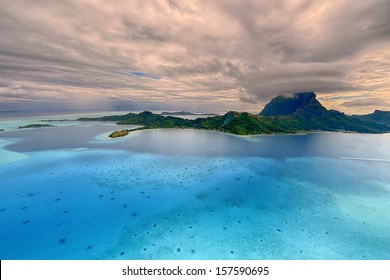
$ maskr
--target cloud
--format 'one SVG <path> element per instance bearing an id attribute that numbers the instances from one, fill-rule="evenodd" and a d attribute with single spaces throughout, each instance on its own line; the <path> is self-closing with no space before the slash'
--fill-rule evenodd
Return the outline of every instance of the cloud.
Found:
<path id="1" fill-rule="evenodd" d="M 111 98 L 136 105 L 155 108 L 157 104 L 172 100 L 169 105 L 188 110 L 200 106 L 206 111 L 243 110 L 256 112 L 272 97 L 279 94 L 289 95 L 301 91 L 315 91 L 320 96 L 358 95 L 363 91 L 381 100 L 390 94 L 389 70 L 390 60 L 390 22 L 388 18 L 390 11 L 390 2 L 386 0 L 361 1 L 347 0 L 330 1 L 310 0 L 287 0 L 203 1 L 197 0 L 109 1 L 97 0 L 81 1 L 65 0 L 60 3 L 50 1 L 6 0 L 0 3 L 0 102 L 8 102 L 10 98 L 18 100 L 21 107 L 28 109 L 33 100 L 61 101 L 72 106 L 79 100 L 83 107 L 89 104 L 83 100 L 88 96 L 90 107 L 111 109 L 116 107 Z M 21 85 L 17 91 L 12 85 Z"/>
<path id="2" fill-rule="evenodd" d="M 159 80 L 162 78 L 159 76 L 154 74 L 141 72 L 139 71 L 130 71 L 130 74 L 136 77 L 156 79 L 154 80 Z"/>
<path id="3" fill-rule="evenodd" d="M 359 99 L 345 102 L 342 104 L 347 107 L 367 107 L 371 106 L 376 107 L 389 107 L 390 105 L 390 104 L 379 98 L 361 98 L 363 99 Z"/>

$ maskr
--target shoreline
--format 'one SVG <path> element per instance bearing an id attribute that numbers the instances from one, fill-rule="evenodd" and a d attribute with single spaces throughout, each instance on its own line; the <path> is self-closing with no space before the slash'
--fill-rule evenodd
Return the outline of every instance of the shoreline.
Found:
<path id="1" fill-rule="evenodd" d="M 8 140 L 0 138 L 0 166 L 19 161 L 24 159 L 29 158 L 29 156 L 23 153 L 16 152 L 8 150 L 5 147 L 14 143 L 18 141 L 18 138 L 13 141 L 9 139 Z"/>
<path id="2" fill-rule="evenodd" d="M 310 134 L 330 134 L 334 133 L 343 134 L 366 135 L 386 135 L 390 134 L 390 133 L 361 133 L 350 131 L 300 131 L 296 133 L 275 133 L 253 134 L 249 134 L 243 135 L 226 132 L 215 130 L 210 129 L 192 128 L 137 128 L 128 130 L 128 134 L 121 136 L 113 137 L 109 137 L 108 141 L 109 140 L 128 137 L 132 132 L 146 130 L 166 130 L 170 129 L 177 130 L 188 130 L 203 131 L 207 132 L 218 133 L 233 136 L 240 138 L 264 137 L 269 136 L 302 136 Z M 123 129 L 121 130 L 117 130 L 110 132 L 111 134 L 122 131 L 127 129 Z"/>
<path id="3" fill-rule="evenodd" d="M 84 113 L 56 114 L 55 115 L 37 116 L 25 118 L 20 117 L 12 118 L 0 118 L 0 133 L 23 128 L 33 128 L 55 126 L 60 122 L 59 126 L 70 124 L 74 124 L 76 122 L 81 123 L 90 121 L 96 118 L 97 115 L 103 116 L 114 112 L 88 112 Z M 241 138 L 249 139 L 253 137 L 274 136 L 280 136 L 303 135 L 321 133 L 335 133 L 358 134 L 381 134 L 385 135 L 390 133 L 388 132 L 361 132 L 346 130 L 309 130 L 295 131 L 295 128 L 281 130 L 288 130 L 284 132 L 271 131 L 273 129 L 266 129 L 271 132 L 248 134 L 237 134 L 233 132 L 224 131 L 223 126 L 219 127 L 211 128 L 192 127 L 187 125 L 175 127 L 171 127 L 163 125 L 160 128 L 158 123 L 155 127 L 150 127 L 139 124 L 132 124 L 132 126 L 138 127 L 129 129 L 124 128 L 112 131 L 108 138 L 111 139 L 115 139 L 128 136 L 127 135 L 131 132 L 138 130 L 163 129 L 191 129 L 216 132 L 240 137 Z M 94 121 L 119 125 L 127 125 L 118 123 L 118 121 L 94 120 Z M 94 115 L 96 117 L 89 120 L 80 120 L 79 116 L 83 118 Z M 246 131 L 237 131 L 238 133 L 243 132 L 247 132 L 251 133 L 250 129 Z M 116 111 L 114 116 L 122 116 L 116 114 L 121 113 Z M 111 135 L 117 133 L 118 135 L 112 138 Z M 142 112 L 137 114 L 140 115 L 144 114 L 146 112 Z M 156 113 L 148 112 L 152 115 Z M 121 129 L 122 133 L 118 133 Z M 206 114 L 205 117 L 207 119 Z"/>
<path id="4" fill-rule="evenodd" d="M 301 136 L 311 134 L 329 134 L 333 133 L 348 134 L 377 135 L 378 134 L 382 135 L 386 135 L 390 134 L 390 133 L 364 133 L 352 131 L 347 131 L 343 130 L 337 131 L 317 130 L 309 131 L 299 131 L 291 133 L 271 133 L 249 134 L 236 134 L 219 130 L 199 128 L 189 127 L 155 128 L 151 128 L 140 125 L 128 125 L 133 127 L 129 129 L 125 128 L 126 125 L 120 124 L 114 121 L 100 121 L 98 120 L 94 122 L 105 124 L 110 123 L 118 126 L 122 126 L 122 129 L 108 131 L 105 140 L 112 140 L 120 138 L 124 138 L 129 136 L 136 131 L 147 130 L 154 130 L 158 129 L 163 130 L 169 129 L 182 130 L 186 130 L 203 131 L 228 135 L 240 138 L 251 142 L 253 138 L 271 136 Z M 65 127 L 68 123 L 73 125 L 76 123 L 81 124 L 88 121 L 79 121 L 76 119 L 64 119 L 58 120 L 57 117 L 65 115 L 52 115 L 48 116 L 41 116 L 47 118 L 39 120 L 37 117 L 30 118 L 27 122 L 25 118 L 19 118 L 12 119 L 11 123 L 14 122 L 13 126 L 9 127 L 2 125 L 1 128 L 3 129 L 0 134 L 9 132 L 10 131 L 14 131 L 18 129 L 17 125 L 19 125 L 22 123 L 28 123 L 31 121 L 52 123 L 53 122 L 62 122 Z M 116 137 L 109 137 L 114 133 L 120 131 L 127 131 L 127 133 Z M 6 123 L 4 119 L 0 119 L 0 125 Z M 74 116 L 79 116 L 82 114 L 71 114 Z M 21 119 L 21 123 L 17 120 Z M 55 125 L 47 125 L 48 127 Z M 46 127 L 46 124 L 41 125 Z M 30 127 L 33 128 L 40 128 L 38 127 Z"/>

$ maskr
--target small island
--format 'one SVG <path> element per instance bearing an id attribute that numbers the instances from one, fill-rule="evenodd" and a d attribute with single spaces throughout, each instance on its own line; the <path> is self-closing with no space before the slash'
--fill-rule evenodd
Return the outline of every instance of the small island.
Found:
<path id="1" fill-rule="evenodd" d="M 120 131 L 115 131 L 109 135 L 109 138 L 115 138 L 127 136 L 129 134 L 129 130 L 118 130 Z"/>
<path id="2" fill-rule="evenodd" d="M 139 128 L 129 129 L 125 129 L 112 132 L 108 137 L 111 138 L 117 138 L 126 136 L 131 132 L 138 130 L 142 130 L 147 128 L 143 127 L 137 127 Z"/>
<path id="3" fill-rule="evenodd" d="M 30 125 L 23 126 L 19 126 L 18 129 L 34 128 L 47 127 L 55 127 L 55 126 L 47 124 L 28 124 Z"/>
<path id="4" fill-rule="evenodd" d="M 360 116 L 356 115 L 350 116 L 335 110 L 328 110 L 317 100 L 315 92 L 304 92 L 302 93 L 297 93 L 290 97 L 279 96 L 272 99 L 264 108 L 260 113 L 256 115 L 244 112 L 239 112 L 231 111 L 221 116 L 205 117 L 192 120 L 169 116 L 164 116 L 147 111 L 142 112 L 138 114 L 131 113 L 124 115 L 95 118 L 80 118 L 79 121 L 110 121 L 115 122 L 120 125 L 142 125 L 142 127 L 135 130 L 144 129 L 163 128 L 185 128 L 210 130 L 239 135 L 272 134 L 291 134 L 303 132 L 320 131 L 371 133 L 390 133 L 390 112 L 382 111 L 376 111 L 372 114 Z M 126 136 L 129 132 L 134 130 L 123 130 L 114 132 L 108 137 L 113 138 Z"/>
<path id="5" fill-rule="evenodd" d="M 70 119 L 44 119 L 46 120 L 41 120 L 41 122 L 64 122 L 73 121 Z"/>
<path id="6" fill-rule="evenodd" d="M 211 116 L 215 116 L 216 114 L 197 113 L 194 113 L 185 111 L 173 112 L 168 112 L 164 111 L 160 114 L 162 115 L 181 116 Z"/>

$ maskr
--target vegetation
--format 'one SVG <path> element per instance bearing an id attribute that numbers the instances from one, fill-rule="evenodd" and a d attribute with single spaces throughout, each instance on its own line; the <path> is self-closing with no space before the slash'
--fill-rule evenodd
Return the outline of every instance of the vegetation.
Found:
<path id="1" fill-rule="evenodd" d="M 308 131 L 316 130 L 329 131 L 347 131 L 363 133 L 382 133 L 390 131 L 390 112 L 385 112 L 381 115 L 387 115 L 384 113 L 389 113 L 387 123 L 378 121 L 378 119 L 369 121 L 369 118 L 363 118 L 366 116 L 348 116 L 341 112 L 334 110 L 328 110 L 317 100 L 314 92 L 308 92 L 304 93 L 298 93 L 289 98 L 283 97 L 276 97 L 268 104 L 265 107 L 259 114 L 265 116 L 289 116 L 298 122 L 298 129 Z"/>
<path id="2" fill-rule="evenodd" d="M 126 136 L 131 132 L 133 131 L 145 129 L 145 127 L 138 127 L 140 128 L 130 129 L 125 129 L 117 131 L 115 131 L 108 136 L 110 138 L 117 138 Z"/>
<path id="3" fill-rule="evenodd" d="M 187 115 L 199 116 L 206 115 L 217 115 L 215 114 L 210 114 L 198 113 L 194 113 L 186 111 L 172 112 L 165 112 L 165 111 L 160 114 L 162 115 L 176 115 L 180 116 Z"/>
<path id="4" fill-rule="evenodd" d="M 353 116 L 361 120 L 366 122 L 377 123 L 386 125 L 390 125 L 390 112 L 388 111 L 375 110 L 373 113 L 365 115 L 357 116 Z"/>
<path id="5" fill-rule="evenodd" d="M 118 130 L 120 131 L 116 131 L 110 134 L 109 137 L 110 138 L 115 138 L 127 136 L 129 134 L 129 130 Z"/>
<path id="6" fill-rule="evenodd" d="M 33 128 L 48 127 L 54 127 L 53 125 L 45 124 L 29 124 L 29 125 L 17 127 L 20 129 L 29 128 Z"/>
<path id="7" fill-rule="evenodd" d="M 289 98 L 283 97 L 276 97 L 267 105 L 259 115 L 255 115 L 248 113 L 242 113 L 231 111 L 222 116 L 218 116 L 189 120 L 171 116 L 164 116 L 147 111 L 137 114 L 130 113 L 125 115 L 117 116 L 109 116 L 98 118 L 80 118 L 81 121 L 95 120 L 102 121 L 112 121 L 122 125 L 141 125 L 144 127 L 136 129 L 165 128 L 186 128 L 212 130 L 241 135 L 288 133 L 295 133 L 303 131 L 344 131 L 364 133 L 383 133 L 390 132 L 390 112 L 380 113 L 381 121 L 375 121 L 374 117 L 370 116 L 370 121 L 365 121 L 369 117 L 359 116 L 348 116 L 341 112 L 333 110 L 326 110 L 316 98 L 315 93 L 301 93 Z M 109 136 L 112 138 L 121 137 L 127 135 L 131 130 L 123 130 L 114 132 Z M 389 121 L 385 121 L 387 116 L 389 116 Z"/>

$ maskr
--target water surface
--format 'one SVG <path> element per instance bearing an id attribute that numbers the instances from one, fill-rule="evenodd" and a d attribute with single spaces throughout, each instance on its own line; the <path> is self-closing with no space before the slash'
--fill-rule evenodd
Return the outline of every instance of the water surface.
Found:
<path id="1" fill-rule="evenodd" d="M 1 132 L 0 157 L 8 159 L 2 161 L 0 167 L 0 259 L 390 259 L 390 149 L 390 135 L 373 135 L 326 133 L 301 135 L 240 137 L 207 131 L 170 129 L 137 131 L 124 138 L 112 140 L 107 139 L 108 134 L 119 127 L 111 123 L 85 122 L 52 127 Z"/>

